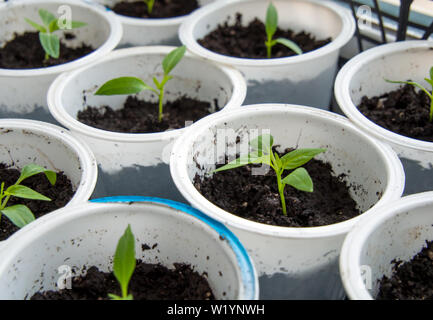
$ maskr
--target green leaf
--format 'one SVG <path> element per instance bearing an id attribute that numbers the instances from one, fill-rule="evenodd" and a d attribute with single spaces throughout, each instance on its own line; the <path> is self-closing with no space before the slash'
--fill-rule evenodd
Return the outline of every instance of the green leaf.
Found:
<path id="1" fill-rule="evenodd" d="M 425 81 L 429 83 L 432 87 L 433 89 L 433 79 L 431 79 L 425 78 Z"/>
<path id="2" fill-rule="evenodd" d="M 50 32 L 52 32 L 56 31 L 60 29 L 59 24 L 59 20 L 61 19 L 57 19 L 55 20 L 54 20 L 50 23 L 49 28 Z M 82 27 L 87 26 L 87 23 L 82 22 L 78 21 L 71 21 L 70 24 L 71 22 L 70 28 L 73 29 L 81 28 Z M 65 29 L 64 27 L 63 29 Z"/>
<path id="3" fill-rule="evenodd" d="M 15 205 L 2 209 L 1 211 L 13 224 L 20 228 L 35 220 L 35 218 L 33 214 L 30 210 L 29 208 L 24 205 Z"/>
<path id="4" fill-rule="evenodd" d="M 54 58 L 58 58 L 59 57 L 60 43 L 59 39 L 56 35 L 48 33 L 44 33 L 40 32 L 39 34 L 39 38 L 42 46 L 45 52 L 50 56 Z"/>
<path id="5" fill-rule="evenodd" d="M 173 79 L 173 77 L 169 75 L 164 75 L 164 77 L 160 84 L 160 88 L 163 88 L 168 81 L 172 79 Z"/>
<path id="6" fill-rule="evenodd" d="M 155 85 L 158 89 L 161 89 L 161 85 L 159 81 L 158 82 L 157 78 L 153 77 L 153 81 Z"/>
<path id="7" fill-rule="evenodd" d="M 298 168 L 292 172 L 286 177 L 281 181 L 286 185 L 290 185 L 295 188 L 301 191 L 309 192 L 313 192 L 313 183 L 310 176 L 305 168 Z"/>
<path id="8" fill-rule="evenodd" d="M 40 32 L 44 32 L 43 33 L 47 32 L 46 28 L 41 25 L 40 25 L 37 23 L 27 18 L 25 18 L 25 21 L 33 27 Z"/>
<path id="9" fill-rule="evenodd" d="M 261 155 L 256 151 L 246 155 L 240 156 L 240 157 L 217 169 L 211 172 L 213 173 L 217 172 L 224 171 L 240 167 L 250 164 L 255 164 L 262 163 L 270 165 L 270 155 Z"/>
<path id="10" fill-rule="evenodd" d="M 274 156 L 277 166 L 277 168 L 282 168 L 282 162 L 277 152 L 274 152 Z"/>
<path id="11" fill-rule="evenodd" d="M 433 82 L 433 65 L 430 69 L 430 78 Z"/>
<path id="12" fill-rule="evenodd" d="M 48 28 L 53 21 L 57 21 L 57 19 L 53 14 L 48 11 L 44 9 L 39 9 L 39 15 L 43 23 Z"/>
<path id="13" fill-rule="evenodd" d="M 288 153 L 281 158 L 284 169 L 289 170 L 297 168 L 301 166 L 309 161 L 317 155 L 326 151 L 326 149 L 312 149 L 306 148 L 304 149 L 297 149 Z"/>
<path id="14" fill-rule="evenodd" d="M 385 78 L 384 80 L 389 83 L 400 84 L 410 84 L 410 82 L 408 81 L 398 81 L 390 80 Z"/>
<path id="15" fill-rule="evenodd" d="M 182 46 L 177 48 L 172 51 L 163 59 L 162 66 L 165 74 L 167 75 L 173 70 L 183 57 L 184 56 L 186 51 L 186 46 Z"/>
<path id="16" fill-rule="evenodd" d="M 290 40 L 283 38 L 278 38 L 274 41 L 277 43 L 281 44 L 285 46 L 296 53 L 296 54 L 301 55 L 303 52 L 301 48 L 294 42 Z"/>
<path id="17" fill-rule="evenodd" d="M 265 154 L 269 154 L 272 152 L 273 140 L 273 136 L 269 134 L 264 134 L 252 139 L 249 143 L 250 147 L 254 150 L 258 151 L 260 156 L 261 152 Z"/>
<path id="18" fill-rule="evenodd" d="M 51 199 L 39 193 L 28 187 L 21 185 L 13 185 L 9 187 L 5 190 L 5 195 L 8 195 L 26 199 L 38 200 L 47 201 L 51 201 Z"/>
<path id="19" fill-rule="evenodd" d="M 87 23 L 79 21 L 71 21 L 71 28 L 74 29 L 80 28 L 88 25 Z"/>
<path id="20" fill-rule="evenodd" d="M 272 38 L 275 33 L 277 29 L 278 21 L 278 15 L 277 11 L 275 7 L 271 2 L 268 7 L 267 9 L 266 20 L 265 26 L 268 39 L 272 39 Z"/>
<path id="21" fill-rule="evenodd" d="M 24 180 L 34 175 L 41 173 L 45 173 L 46 177 L 53 186 L 56 182 L 56 174 L 54 171 L 48 170 L 42 167 L 35 164 L 27 164 L 22 170 L 20 176 L 15 184 L 19 184 Z"/>
<path id="22" fill-rule="evenodd" d="M 122 291 L 122 296 L 127 298 L 128 285 L 134 271 L 136 263 L 135 254 L 135 239 L 133 234 L 131 230 L 131 226 L 129 224 L 123 235 L 119 240 L 116 250 L 114 258 L 113 272 L 121 287 Z"/>
<path id="23" fill-rule="evenodd" d="M 59 30 L 58 19 L 54 20 L 53 20 L 48 27 L 50 33 L 55 32 L 53 31 Z"/>
<path id="24" fill-rule="evenodd" d="M 95 95 L 122 95 L 135 94 L 140 92 L 144 90 L 150 90 L 154 91 L 156 90 L 145 83 L 140 79 L 135 77 L 120 77 L 108 81 L 101 86 L 95 93 Z"/>

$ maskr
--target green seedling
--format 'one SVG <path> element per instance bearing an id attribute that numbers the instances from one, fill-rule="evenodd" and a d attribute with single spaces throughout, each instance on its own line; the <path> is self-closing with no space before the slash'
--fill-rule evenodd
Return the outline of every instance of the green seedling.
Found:
<path id="1" fill-rule="evenodd" d="M 298 149 L 290 152 L 279 158 L 278 153 L 273 151 L 273 136 L 268 134 L 264 134 L 253 139 L 249 142 L 250 150 L 254 150 L 246 155 L 240 157 L 213 171 L 214 173 L 232 169 L 250 164 L 265 164 L 269 166 L 275 171 L 282 208 L 284 215 L 287 215 L 286 202 L 285 203 L 284 190 L 287 184 L 299 190 L 307 192 L 313 192 L 313 183 L 311 178 L 306 169 L 301 166 L 309 161 L 317 155 L 327 150 L 325 149 Z M 283 174 L 285 170 L 294 170 L 289 174 L 283 178 Z"/>
<path id="2" fill-rule="evenodd" d="M 147 6 L 148 15 L 149 14 L 151 14 L 154 6 L 155 0 L 144 0 L 144 1 Z"/>
<path id="3" fill-rule="evenodd" d="M 28 199 L 47 201 L 51 201 L 51 199 L 35 191 L 28 187 L 19 184 L 26 179 L 32 176 L 43 172 L 51 184 L 54 185 L 56 181 L 56 173 L 34 164 L 29 164 L 23 168 L 19 177 L 16 182 L 5 190 L 5 183 L 1 182 L 0 193 L 0 219 L 2 214 L 3 214 L 15 225 L 20 228 L 35 220 L 35 218 L 32 212 L 27 206 L 18 204 L 6 207 L 10 197 L 14 197 Z"/>
<path id="4" fill-rule="evenodd" d="M 120 296 L 113 294 L 109 294 L 109 297 L 113 300 L 133 300 L 132 294 L 128 294 L 128 289 L 129 283 L 135 269 L 136 264 L 135 253 L 135 238 L 131 230 L 131 226 L 129 224 L 123 235 L 119 240 L 117 246 L 114 258 L 113 268 L 113 272 L 120 286 L 122 295 Z"/>
<path id="5" fill-rule="evenodd" d="M 39 38 L 41 45 L 45 52 L 45 61 L 47 61 L 50 56 L 55 59 L 59 58 L 60 52 L 60 41 L 58 36 L 54 32 L 61 29 L 59 22 L 60 20 L 55 17 L 55 15 L 44 9 L 39 9 L 38 13 L 44 25 L 41 25 L 25 17 L 25 21 L 37 30 L 39 31 Z M 82 27 L 87 25 L 86 23 L 77 21 L 70 21 L 70 29 L 74 29 Z"/>
<path id="6" fill-rule="evenodd" d="M 431 67 L 430 70 L 430 78 L 425 78 L 424 80 L 428 83 L 429 83 L 432 88 L 432 91 L 429 91 L 420 84 L 416 82 L 408 81 L 394 81 L 385 79 L 385 81 L 390 82 L 388 83 L 403 84 L 408 84 L 417 87 L 425 92 L 430 99 L 430 108 L 429 121 L 432 122 L 433 120 L 433 67 Z"/>
<path id="7" fill-rule="evenodd" d="M 267 49 L 267 58 L 271 58 L 272 52 L 272 47 L 277 44 L 280 44 L 285 46 L 299 55 L 303 53 L 302 49 L 294 42 L 290 40 L 285 38 L 281 38 L 273 39 L 274 35 L 277 30 L 278 22 L 278 13 L 274 5 L 270 3 L 267 9 L 265 29 L 266 29 L 267 39 L 265 42 Z"/>
<path id="8" fill-rule="evenodd" d="M 162 65 L 164 73 L 163 78 L 160 83 L 156 77 L 153 77 L 153 81 L 156 87 L 156 89 L 147 84 L 139 78 L 133 77 L 121 77 L 110 80 L 105 83 L 96 91 L 95 95 L 125 95 L 136 94 L 144 90 L 150 90 L 157 94 L 159 98 L 159 106 L 158 121 L 161 122 L 163 118 L 163 110 L 164 88 L 167 82 L 173 78 L 170 73 L 182 59 L 186 51 L 186 46 L 182 46 L 175 49 L 165 56 L 162 62 Z"/>

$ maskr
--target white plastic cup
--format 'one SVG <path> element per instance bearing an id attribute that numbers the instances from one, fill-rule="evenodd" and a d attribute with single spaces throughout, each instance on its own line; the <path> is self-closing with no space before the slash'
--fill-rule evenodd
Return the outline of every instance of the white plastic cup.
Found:
<path id="1" fill-rule="evenodd" d="M 257 17 L 264 22 L 268 1 L 256 0 L 221 0 L 199 9 L 190 15 L 182 24 L 179 30 L 179 36 L 182 43 L 193 53 L 210 60 L 234 66 L 242 72 L 248 81 L 248 93 L 245 104 L 266 103 L 289 103 L 312 106 L 328 110 L 331 99 L 332 86 L 337 69 L 340 48 L 344 46 L 352 38 L 355 28 L 355 23 L 350 12 L 339 5 L 329 1 L 307 0 L 296 0 L 290 1 L 276 0 L 272 1 L 279 13 L 279 27 L 285 29 L 289 28 L 297 32 L 304 31 L 311 32 L 318 39 L 332 37 L 332 42 L 314 51 L 297 56 L 273 59 L 248 59 L 225 56 L 211 51 L 201 46 L 197 41 L 213 30 L 230 16 L 233 22 L 236 13 L 242 13 L 244 24 Z"/>
<path id="2" fill-rule="evenodd" d="M 433 60 L 433 41 L 416 40 L 386 44 L 363 52 L 345 64 L 337 76 L 335 84 L 335 96 L 340 108 L 349 119 L 363 131 L 388 144 L 395 150 L 401 159 L 406 173 L 406 181 L 405 194 L 411 194 L 433 190 L 433 172 L 432 167 L 433 143 L 406 137 L 381 127 L 363 115 L 357 108 L 363 96 L 372 97 L 381 95 L 399 88 L 398 84 L 387 83 L 384 78 L 404 81 L 410 79 L 420 83 L 428 88 L 430 86 L 423 80 L 428 76 L 430 67 Z"/>
<path id="3" fill-rule="evenodd" d="M 175 47 L 163 46 L 148 46 L 116 50 L 97 62 L 75 71 L 61 75 L 53 83 L 48 94 L 48 105 L 51 113 L 57 121 L 85 140 L 93 151 L 101 168 L 107 172 L 116 172 L 125 167 L 130 167 L 135 165 L 148 166 L 154 166 L 164 162 L 168 163 L 172 144 L 185 129 L 180 129 L 156 133 L 133 134 L 112 132 L 95 128 L 84 124 L 77 120 L 77 112 L 88 106 L 99 106 L 108 105 L 114 109 L 122 108 L 127 96 L 94 96 L 98 87 L 110 79 L 123 76 L 135 76 L 141 78 L 148 84 L 153 85 L 152 76 L 162 77 L 162 70 L 161 63 L 165 55 L 172 51 Z M 218 65 L 187 53 L 171 74 L 175 77 L 167 83 L 166 88 L 165 101 L 173 100 L 185 94 L 191 97 L 211 102 L 212 107 L 217 111 L 217 107 L 227 109 L 238 107 L 242 104 L 246 93 L 246 84 L 240 73 L 232 68 Z M 137 97 L 157 102 L 157 98 L 151 91 L 143 91 Z"/>
<path id="4" fill-rule="evenodd" d="M 173 148 L 170 164 L 171 175 L 179 191 L 193 206 L 226 225 L 236 234 L 247 249 L 254 261 L 260 277 L 261 298 L 292 299 L 339 299 L 345 297 L 338 270 L 338 257 L 343 240 L 347 233 L 359 219 L 359 216 L 343 222 L 327 226 L 304 228 L 281 227 L 262 224 L 238 217 L 218 207 L 205 198 L 194 186 L 192 181 L 197 173 L 200 177 L 215 168 L 215 157 L 218 140 L 219 130 L 234 130 L 232 136 L 222 143 L 232 147 L 241 147 L 249 142 L 249 131 L 253 135 L 262 134 L 261 130 L 269 130 L 274 139 L 274 144 L 279 145 L 282 151 L 288 147 L 311 148 L 327 148 L 326 152 L 316 157 L 332 164 L 335 175 L 347 174 L 346 181 L 350 185 L 351 195 L 357 203 L 363 215 L 369 215 L 373 208 L 399 199 L 403 191 L 404 183 L 404 174 L 402 166 L 398 158 L 391 148 L 369 137 L 354 126 L 344 117 L 314 108 L 292 105 L 266 104 L 268 105 L 255 105 L 213 115 L 194 124 L 178 139 Z M 236 136 L 240 136 L 240 142 L 236 143 Z M 219 160 L 224 154 L 217 154 Z M 263 290 L 270 287 L 269 292 Z"/>
<path id="5" fill-rule="evenodd" d="M 428 84 L 424 80 L 429 74 L 429 70 L 433 61 L 433 41 L 427 41 L 415 40 L 386 44 L 368 50 L 356 56 L 344 65 L 338 74 L 335 83 L 335 96 L 339 106 L 346 116 L 363 131 L 388 144 L 397 152 L 400 157 L 414 160 L 426 169 L 432 165 L 433 143 L 406 137 L 388 130 L 376 124 L 363 115 L 357 108 L 363 96 L 374 97 L 398 89 L 399 85 L 388 83 L 384 79 L 398 80 L 405 81 L 409 79 L 416 81 L 428 88 Z"/>
<path id="6" fill-rule="evenodd" d="M 168 200 L 142 197 L 115 197 L 95 200 L 99 203 L 88 203 L 59 210 L 53 213 L 50 219 L 40 218 L 31 231 L 21 230 L 11 238 L 11 246 L 2 252 L 2 258 L 0 262 L 0 299 L 28 299 L 36 292 L 42 290 L 56 290 L 56 282 L 64 275 L 68 267 L 80 274 L 83 267 L 97 266 L 101 271 L 107 272 L 112 269 L 112 259 L 119 239 L 129 223 L 136 238 L 136 257 L 148 263 L 159 263 L 171 269 L 174 263 L 188 263 L 200 274 L 206 272 L 209 284 L 217 299 L 230 299 L 253 300 L 258 298 L 257 276 L 253 265 L 247 253 L 239 241 L 227 228 L 196 210 L 186 205 Z M 157 244 L 156 248 L 143 251 L 142 244 L 150 246 Z"/>
<path id="7" fill-rule="evenodd" d="M 341 275 L 345 290 L 349 298 L 355 300 L 374 300 L 379 291 L 379 282 L 383 276 L 391 277 L 394 265 L 392 260 L 408 261 L 425 247 L 425 242 L 433 240 L 432 212 L 433 208 L 433 192 L 425 192 L 404 197 L 400 200 L 374 210 L 375 214 L 361 220 L 357 225 L 348 235 L 344 242 L 341 253 L 340 260 Z"/>
<path id="8" fill-rule="evenodd" d="M 141 46 L 150 45 L 179 45 L 180 43 L 178 36 L 178 28 L 188 15 L 170 18 L 150 19 L 132 17 L 116 14 L 122 24 L 123 30 L 123 35 L 119 45 L 121 47 Z M 114 6 L 115 4 L 125 0 L 97 0 L 95 1 L 101 4 L 110 7 Z M 217 0 L 198 0 L 200 7 Z"/>
<path id="9" fill-rule="evenodd" d="M 0 163 L 4 163 L 20 169 L 30 163 L 34 163 L 38 165 L 57 172 L 62 171 L 70 179 L 74 192 L 72 199 L 68 202 L 66 206 L 73 205 L 87 201 L 92 194 L 96 184 L 97 178 L 97 166 L 95 157 L 87 145 L 80 140 L 74 137 L 65 129 L 46 123 L 32 120 L 12 119 L 0 119 Z M 0 241 L 0 245 L 9 242 L 9 239 L 4 241 Z M 31 226 L 33 222 L 23 228 Z"/>
<path id="10" fill-rule="evenodd" d="M 95 51 L 81 58 L 71 62 L 46 68 L 26 69 L 0 69 L 0 112 L 11 113 L 19 115 L 32 113 L 36 108 L 41 107 L 47 112 L 46 97 L 48 89 L 51 83 L 60 73 L 72 70 L 100 59 L 116 47 L 122 36 L 122 27 L 115 15 L 102 7 L 89 1 L 65 0 L 15 0 L 0 4 L 0 20 L 2 24 L 0 31 L 0 46 L 13 38 L 15 33 L 21 34 L 27 31 L 36 31 L 23 18 L 28 18 L 39 23 L 38 9 L 43 8 L 55 14 L 62 8 L 70 8 L 73 20 L 86 22 L 87 26 L 71 31 L 76 35 L 76 39 L 69 40 L 70 45 L 79 45 L 84 42 L 95 47 Z"/>

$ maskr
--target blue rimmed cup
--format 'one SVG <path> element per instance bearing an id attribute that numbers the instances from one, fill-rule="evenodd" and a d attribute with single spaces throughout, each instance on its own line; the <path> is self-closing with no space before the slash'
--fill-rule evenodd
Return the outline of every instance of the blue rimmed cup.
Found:
<path id="1" fill-rule="evenodd" d="M 248 254 L 240 242 L 226 227 L 195 209 L 180 203 L 164 199 L 134 196 L 130 197 L 123 196 L 98 199 L 84 204 L 58 210 L 36 221 L 32 227 L 21 230 L 11 237 L 8 246 L 3 249 L 0 265 L 0 299 L 28 299 L 36 292 L 42 290 L 56 290 L 57 283 L 65 277 L 64 270 L 70 269 L 73 275 L 79 275 L 92 266 L 96 266 L 102 271 L 109 271 L 112 267 L 112 260 L 117 242 L 129 223 L 136 238 L 136 257 L 147 263 L 160 263 L 170 268 L 175 263 L 183 263 L 191 265 L 196 272 L 207 274 L 207 278 L 214 295 L 218 299 L 236 299 L 247 300 L 258 299 L 259 290 L 256 272 Z"/>

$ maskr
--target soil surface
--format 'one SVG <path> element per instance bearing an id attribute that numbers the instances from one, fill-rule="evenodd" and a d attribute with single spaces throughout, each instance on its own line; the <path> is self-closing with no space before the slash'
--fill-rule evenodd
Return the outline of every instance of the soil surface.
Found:
<path id="1" fill-rule="evenodd" d="M 70 180 L 62 172 L 58 172 L 56 182 L 53 187 L 43 173 L 33 176 L 24 180 L 21 184 L 30 188 L 46 196 L 52 200 L 50 201 L 45 201 L 24 199 L 13 197 L 10 198 L 7 204 L 9 206 L 17 204 L 22 204 L 27 206 L 33 213 L 36 219 L 50 212 L 65 206 L 70 201 L 74 194 L 73 188 Z M 20 174 L 20 172 L 16 169 L 8 168 L 3 164 L 0 163 L 0 182 L 5 182 L 5 189 L 16 182 Z M 19 230 L 7 217 L 2 216 L 0 222 L 0 240 L 5 240 L 14 233 Z"/>
<path id="2" fill-rule="evenodd" d="M 154 4 L 151 15 L 148 12 L 147 6 L 144 1 L 128 2 L 119 2 L 110 8 L 118 14 L 126 16 L 141 18 L 168 18 L 186 15 L 190 13 L 199 7 L 197 0 L 157 0 Z"/>
<path id="3" fill-rule="evenodd" d="M 380 96 L 369 98 L 364 95 L 358 107 L 359 111 L 372 121 L 378 125 L 403 136 L 426 141 L 433 142 L 433 123 L 429 121 L 430 103 L 429 97 L 421 90 L 417 90 L 414 86 L 408 85 L 404 85 L 403 87 Z"/>
<path id="4" fill-rule="evenodd" d="M 45 52 L 40 44 L 38 32 L 27 32 L 20 35 L 15 35 L 15 37 L 4 45 L 0 50 L 0 68 L 9 69 L 28 69 L 49 67 L 62 64 L 76 60 L 94 51 L 93 47 L 83 44 L 76 48 L 71 48 L 67 46 L 67 41 L 73 39 L 75 35 L 67 34 L 66 39 L 60 42 L 60 57 L 56 59 L 51 57 L 45 62 Z"/>
<path id="5" fill-rule="evenodd" d="M 197 174 L 194 180 L 194 185 L 201 194 L 217 206 L 240 217 L 264 224 L 288 227 L 308 227 L 329 225 L 347 220 L 361 214 L 349 193 L 349 188 L 343 180 L 344 176 L 334 177 L 331 165 L 318 160 L 313 159 L 303 166 L 311 176 L 314 186 L 314 192 L 310 193 L 297 190 L 287 185 L 284 191 L 288 216 L 284 216 L 281 205 L 276 177 L 273 169 L 269 169 L 267 175 L 252 175 L 251 170 L 254 165 L 250 165 L 226 171 L 214 173 L 212 177 L 200 178 Z M 283 174 L 283 178 L 291 172 L 286 170 Z"/>
<path id="6" fill-rule="evenodd" d="M 160 132 L 172 129 L 177 129 L 185 127 L 185 121 L 196 121 L 205 116 L 210 115 L 211 103 L 200 101 L 186 97 L 182 97 L 172 102 L 165 102 L 163 110 L 163 119 L 160 123 L 158 120 L 158 103 L 152 103 L 137 99 L 135 96 L 128 96 L 123 108 L 114 111 L 110 106 L 96 107 L 90 107 L 78 112 L 77 117 L 80 122 L 93 127 L 113 132 L 132 133 L 145 133 Z"/>
<path id="7" fill-rule="evenodd" d="M 265 43 L 267 37 L 264 23 L 256 18 L 246 26 L 242 26 L 242 15 L 237 12 L 234 24 L 230 24 L 230 18 L 222 24 L 218 25 L 217 29 L 211 32 L 202 39 L 197 40 L 199 44 L 212 51 L 220 54 L 234 57 L 256 59 L 267 59 L 267 49 Z M 332 39 L 316 40 L 314 36 L 304 31 L 297 33 L 291 30 L 283 30 L 278 28 L 274 36 L 274 39 L 282 37 L 293 41 L 302 49 L 304 53 L 312 51 L 324 46 L 332 41 Z M 278 58 L 296 55 L 297 54 L 281 44 L 276 44 L 272 49 L 272 58 Z"/>
<path id="8" fill-rule="evenodd" d="M 433 242 L 426 242 L 426 246 L 408 262 L 397 261 L 393 261 L 394 265 L 394 270 L 391 279 L 385 276 L 381 279 L 379 291 L 377 298 L 379 300 L 433 300 Z"/>
<path id="9" fill-rule="evenodd" d="M 205 276 L 193 271 L 189 265 L 181 264 L 174 264 L 175 269 L 171 270 L 159 264 L 147 264 L 137 260 L 137 265 L 129 285 L 129 291 L 133 296 L 134 300 L 215 300 L 214 296 Z M 92 266 L 87 272 L 85 276 L 75 277 L 72 281 L 72 290 L 65 289 L 57 291 L 53 291 L 39 292 L 32 296 L 30 300 L 109 300 L 108 294 L 111 293 L 121 295 L 119 285 L 113 273 L 105 273 L 98 270 L 97 267 Z"/>

